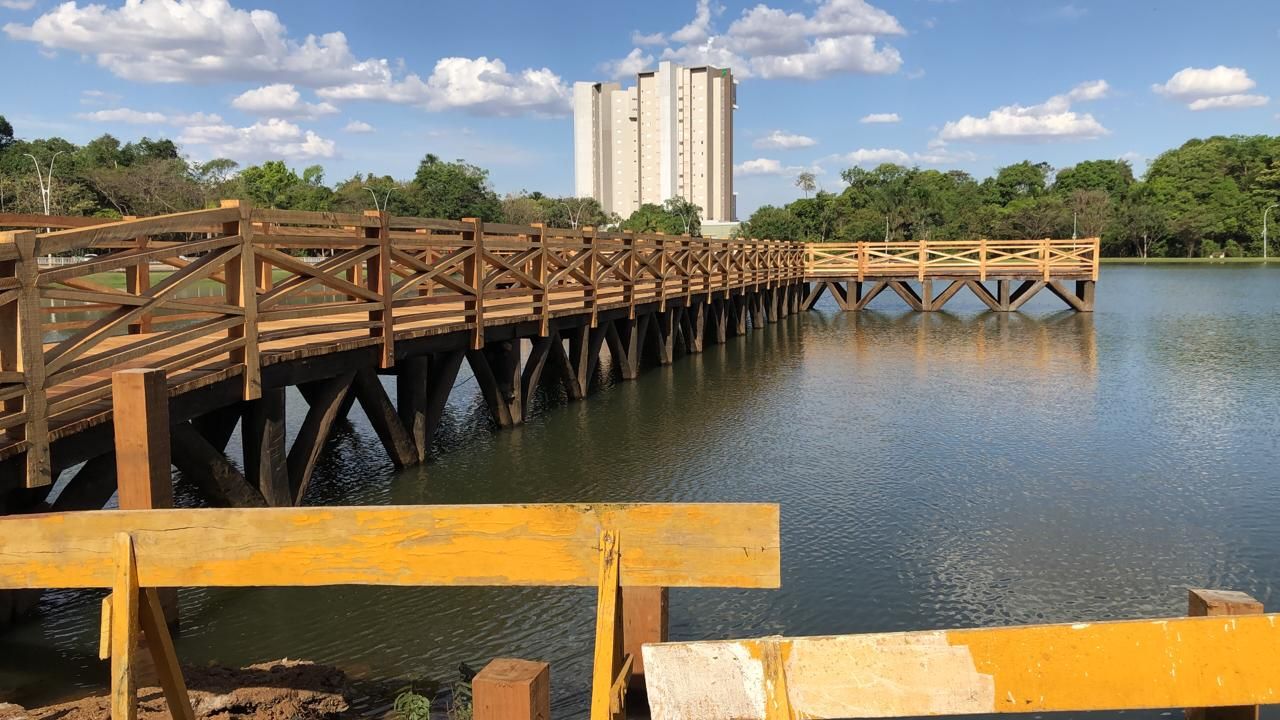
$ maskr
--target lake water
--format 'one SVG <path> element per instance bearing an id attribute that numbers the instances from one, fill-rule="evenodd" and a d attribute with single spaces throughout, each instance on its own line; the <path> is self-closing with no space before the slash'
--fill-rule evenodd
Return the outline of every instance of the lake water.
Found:
<path id="1" fill-rule="evenodd" d="M 318 471 L 307 501 L 312 504 L 688 501 L 772 501 L 782 507 L 782 589 L 774 591 L 671 590 L 671 639 L 869 632 L 1184 614 L 1189 585 L 1246 590 L 1274 609 L 1280 572 L 1280 388 L 1280 269 L 1232 266 L 1108 266 L 1103 271 L 1093 315 L 1069 313 L 1046 291 L 1015 314 L 990 314 L 964 290 L 943 313 L 912 314 L 889 292 L 860 314 L 838 312 L 831 304 L 645 373 L 634 382 L 609 382 L 582 403 L 544 394 L 528 425 L 491 433 L 473 381 L 460 380 L 431 463 L 396 472 L 358 410 Z M 587 589 L 322 588 L 182 591 L 179 653 L 186 662 L 248 663 L 285 656 L 336 664 L 357 677 L 452 680 L 461 661 L 477 667 L 498 654 L 551 661 L 555 716 L 584 717 L 589 690 L 594 591 Z M 105 664 L 96 660 L 97 596 L 63 592 L 45 597 L 41 620 L 0 638 L 0 665 L 29 698 L 106 683 Z"/>

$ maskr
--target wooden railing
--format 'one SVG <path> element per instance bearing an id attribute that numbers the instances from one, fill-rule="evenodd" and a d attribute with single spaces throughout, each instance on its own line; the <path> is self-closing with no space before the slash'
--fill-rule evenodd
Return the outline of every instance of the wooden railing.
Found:
<path id="1" fill-rule="evenodd" d="M 31 230 L 0 232 L 0 434 L 26 452 L 28 485 L 49 483 L 50 418 L 109 401 L 111 371 L 136 366 L 159 368 L 178 381 L 190 370 L 214 368 L 242 376 L 245 400 L 261 395 L 262 352 L 320 343 L 357 347 L 378 346 L 383 367 L 394 363 L 396 336 L 467 330 L 478 349 L 488 325 L 533 321 L 546 333 L 551 320 L 565 314 L 590 314 L 593 326 L 600 310 L 683 299 L 798 282 L 804 275 L 804 246 L 794 242 L 713 239 L 404 217 L 374 212 L 355 214 L 262 210 L 226 200 L 220 208 L 40 233 Z M 47 255 L 81 255 L 78 262 L 41 269 L 36 258 Z"/>
<path id="2" fill-rule="evenodd" d="M 780 584 L 779 508 L 775 504 L 702 504 L 544 505 L 504 505 L 106 511 L 0 517 L 0 590 L 31 588 L 107 588 L 112 593 L 103 604 L 102 658 L 110 657 L 113 720 L 136 718 L 137 692 L 133 669 L 141 629 L 154 656 L 172 718 L 193 718 L 178 661 L 161 616 L 155 587 L 289 587 L 339 585 L 418 586 L 578 586 L 598 589 L 590 718 L 600 720 L 626 717 L 624 693 L 636 658 L 624 653 L 623 587 L 684 587 L 777 588 Z"/>
<path id="3" fill-rule="evenodd" d="M 989 277 L 1038 277 L 1047 282 L 1057 278 L 1097 279 L 1100 239 L 1090 238 L 1077 240 L 1005 240 L 812 243 L 806 245 L 806 276 L 814 278 L 835 278 L 863 280 L 869 278 L 925 279 L 929 277 L 972 277 L 984 282 Z"/>

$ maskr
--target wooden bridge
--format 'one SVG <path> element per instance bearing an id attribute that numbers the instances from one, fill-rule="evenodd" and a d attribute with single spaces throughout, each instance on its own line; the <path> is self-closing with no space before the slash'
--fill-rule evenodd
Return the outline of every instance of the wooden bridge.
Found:
<path id="1" fill-rule="evenodd" d="M 405 466 L 424 459 L 463 360 L 468 362 L 497 426 L 522 423 L 533 393 L 543 379 L 561 382 L 570 399 L 586 397 L 605 342 L 622 379 L 638 376 L 642 355 L 671 364 L 679 348 L 689 354 L 810 307 L 828 290 L 845 310 L 859 310 L 885 289 L 892 289 L 917 311 L 938 310 L 964 286 L 997 311 L 1014 311 L 1044 287 L 1080 311 L 1091 310 L 1098 255 L 1097 240 L 815 244 L 749 239 L 727 240 L 401 217 L 380 213 L 351 214 L 264 210 L 226 201 L 221 208 L 101 224 L 95 219 L 0 215 L 0 227 L 66 227 L 51 231 L 20 230 L 0 233 L 0 490 L 19 489 L 0 502 L 0 513 L 30 508 L 62 471 L 85 463 L 58 497 L 54 510 L 101 508 L 116 488 L 112 443 L 111 373 L 125 368 L 154 367 L 166 372 L 174 463 L 201 486 L 212 503 L 237 506 L 286 505 L 301 503 L 329 430 L 358 401 L 395 463 Z M 296 385 L 309 406 L 294 446 L 285 447 L 285 390 Z M 243 473 L 222 454 L 236 425 L 241 424 L 245 457 Z M 78 256 L 74 262 L 41 268 L 40 257 Z M 381 385 L 380 373 L 397 376 L 394 402 Z M 933 282 L 949 283 L 935 295 Z M 109 284 L 112 272 L 125 287 Z"/>

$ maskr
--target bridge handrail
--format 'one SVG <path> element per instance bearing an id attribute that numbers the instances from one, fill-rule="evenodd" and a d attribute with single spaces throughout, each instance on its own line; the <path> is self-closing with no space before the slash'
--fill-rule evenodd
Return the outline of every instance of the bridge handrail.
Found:
<path id="1" fill-rule="evenodd" d="M 0 589 L 67 587 L 112 589 L 103 607 L 103 658 L 111 657 L 113 718 L 136 718 L 136 693 L 131 670 L 140 627 L 144 628 L 174 718 L 192 718 L 181 672 L 154 594 L 155 587 L 204 587 L 362 585 L 429 586 L 596 586 L 597 606 L 591 709 L 592 720 L 624 717 L 623 695 L 634 659 L 623 654 L 622 587 L 708 587 L 777 588 L 780 583 L 780 530 L 777 504 L 688 504 L 407 506 L 106 511 L 0 517 Z"/>
<path id="2" fill-rule="evenodd" d="M 1038 276 L 1047 281 L 1055 276 L 1072 276 L 1096 280 L 1099 268 L 1100 238 L 1080 239 L 921 241 L 864 242 L 848 243 L 811 243 L 806 246 L 806 275 L 810 277 L 836 277 L 863 280 L 869 277 L 900 276 L 908 272 L 923 281 L 930 273 L 944 276 L 957 271 L 986 281 L 988 270 L 1003 275 L 1015 273 Z"/>

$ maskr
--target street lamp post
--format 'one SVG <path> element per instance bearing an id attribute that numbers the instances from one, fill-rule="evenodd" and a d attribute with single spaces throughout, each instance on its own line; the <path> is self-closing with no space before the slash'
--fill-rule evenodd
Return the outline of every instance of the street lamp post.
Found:
<path id="1" fill-rule="evenodd" d="M 32 160 L 34 166 L 37 172 L 37 177 L 41 192 L 43 204 L 44 214 L 47 216 L 51 214 L 51 197 L 54 163 L 58 155 L 63 154 L 63 151 L 58 151 L 53 154 L 50 160 L 47 180 L 42 174 L 40 165 L 34 155 L 27 153 L 24 155 Z"/>
<path id="2" fill-rule="evenodd" d="M 1264 263 L 1268 257 L 1268 234 L 1267 225 L 1268 213 L 1273 209 L 1280 207 L 1280 203 L 1273 203 L 1264 209 L 1262 234 L 1263 242 L 1263 255 Z"/>

